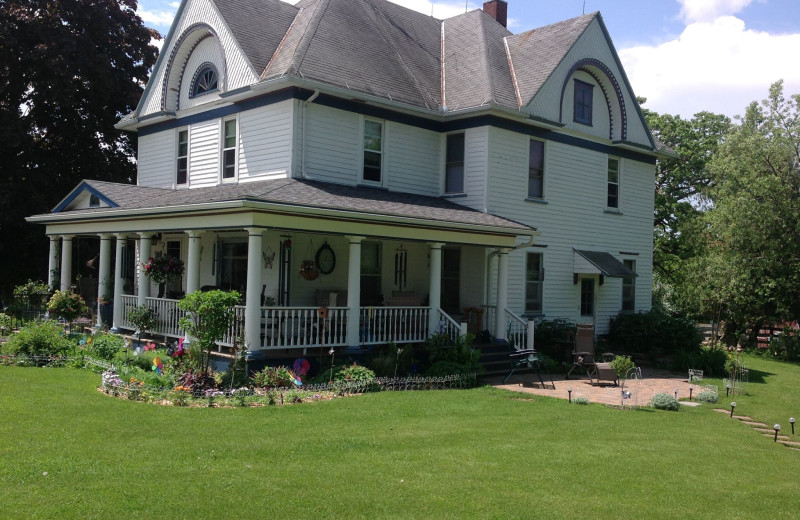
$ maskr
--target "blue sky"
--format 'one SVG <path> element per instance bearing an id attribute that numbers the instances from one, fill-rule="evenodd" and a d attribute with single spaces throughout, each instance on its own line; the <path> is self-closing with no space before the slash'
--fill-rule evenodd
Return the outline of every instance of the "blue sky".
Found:
<path id="1" fill-rule="evenodd" d="M 748 103 L 766 98 L 770 84 L 780 79 L 784 80 L 786 94 L 800 94 L 800 0 L 509 0 L 509 28 L 514 34 L 590 12 L 600 10 L 636 95 L 648 98 L 646 107 L 661 113 L 678 114 L 687 118 L 703 109 L 732 116 L 743 114 Z M 390 0 L 399 4 L 439 18 L 445 18 L 480 7 L 482 3 L 468 1 Z M 139 13 L 148 25 L 166 34 L 179 3 L 174 0 L 139 0 Z"/>

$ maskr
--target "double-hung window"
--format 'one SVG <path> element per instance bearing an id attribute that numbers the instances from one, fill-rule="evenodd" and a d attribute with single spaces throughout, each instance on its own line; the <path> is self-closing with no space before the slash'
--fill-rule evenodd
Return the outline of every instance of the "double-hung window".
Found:
<path id="1" fill-rule="evenodd" d="M 363 173 L 362 180 L 371 183 L 382 183 L 383 150 L 383 123 L 375 120 L 364 119 L 364 126 L 363 165 Z"/>
<path id="2" fill-rule="evenodd" d="M 592 126 L 593 93 L 593 85 L 581 81 L 576 79 L 574 82 L 574 121 L 582 124 Z"/>
<path id="3" fill-rule="evenodd" d="M 607 208 L 619 209 L 620 183 L 620 160 L 616 158 L 610 157 L 608 159 L 607 174 Z"/>
<path id="4" fill-rule="evenodd" d="M 525 309 L 526 313 L 535 314 L 542 314 L 542 309 L 543 279 L 544 279 L 543 256 L 541 253 L 527 253 L 526 262 L 525 301 Z"/>
<path id="5" fill-rule="evenodd" d="M 465 145 L 465 133 L 447 134 L 446 149 L 445 186 L 445 194 L 463 193 L 464 189 L 464 167 Z"/>
<path id="6" fill-rule="evenodd" d="M 222 176 L 223 180 L 236 179 L 237 131 L 237 123 L 236 119 L 230 119 L 223 122 L 222 151 Z"/>
<path id="7" fill-rule="evenodd" d="M 635 283 L 636 279 L 633 277 L 622 279 L 622 311 L 629 312 L 633 312 L 635 309 Z M 634 272 L 636 271 L 636 264 L 635 260 L 624 259 L 623 263 L 627 268 Z"/>
<path id="8" fill-rule="evenodd" d="M 528 197 L 533 198 L 540 199 L 544 198 L 544 142 L 533 139 L 530 140 L 529 155 L 529 168 L 528 191 Z"/>
<path id="9" fill-rule="evenodd" d="M 180 130 L 178 133 L 176 172 L 176 185 L 186 185 L 188 180 L 188 159 L 189 141 L 188 130 Z"/>

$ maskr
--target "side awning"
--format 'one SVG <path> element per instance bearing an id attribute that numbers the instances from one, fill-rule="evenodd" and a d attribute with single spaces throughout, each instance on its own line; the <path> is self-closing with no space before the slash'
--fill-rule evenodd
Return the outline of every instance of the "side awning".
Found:
<path id="1" fill-rule="evenodd" d="M 601 251 L 591 251 L 574 249 L 574 274 L 598 274 L 605 277 L 616 278 L 633 278 L 638 276 L 636 273 L 627 267 L 619 260 L 607 252 Z"/>

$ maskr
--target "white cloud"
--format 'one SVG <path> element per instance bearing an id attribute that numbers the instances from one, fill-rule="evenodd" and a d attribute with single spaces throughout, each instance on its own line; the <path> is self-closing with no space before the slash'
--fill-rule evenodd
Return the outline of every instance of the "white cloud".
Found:
<path id="1" fill-rule="evenodd" d="M 142 9 L 138 9 L 137 13 L 145 23 L 157 26 L 164 26 L 169 27 L 174 19 L 175 13 L 174 11 L 150 11 Z"/>
<path id="2" fill-rule="evenodd" d="M 684 117 L 690 117 L 699 111 L 706 110 L 732 116 L 743 113 L 748 103 L 767 98 L 769 85 L 779 79 L 784 79 L 786 93 L 800 93 L 800 68 L 793 66 L 789 58 L 800 55 L 800 34 L 775 35 L 747 29 L 741 19 L 731 16 L 722 16 L 708 22 L 689 23 L 678 38 L 653 46 L 638 46 L 619 50 L 619 54 L 636 94 L 648 98 L 647 107 L 660 113 L 679 114 Z M 747 0 L 730 0 L 726 5 L 740 4 Z M 701 1 L 682 0 L 684 5 Z"/>
<path id="3" fill-rule="evenodd" d="M 680 13 L 681 19 L 688 23 L 697 22 L 710 22 L 722 16 L 734 15 L 738 13 L 745 7 L 750 4 L 754 0 L 678 0 L 682 7 Z"/>

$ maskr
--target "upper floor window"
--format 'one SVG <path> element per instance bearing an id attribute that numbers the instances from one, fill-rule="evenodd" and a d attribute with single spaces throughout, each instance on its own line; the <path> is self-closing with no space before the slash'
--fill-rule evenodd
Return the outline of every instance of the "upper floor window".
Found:
<path id="1" fill-rule="evenodd" d="M 636 279 L 632 277 L 622 279 L 622 311 L 629 312 L 633 312 L 635 309 L 635 283 Z M 626 259 L 622 262 L 627 268 L 634 272 L 636 271 L 636 264 L 635 260 Z"/>
<path id="2" fill-rule="evenodd" d="M 380 183 L 382 179 L 383 147 L 382 145 L 383 139 L 383 122 L 372 120 L 364 120 L 364 144 L 363 167 L 363 180 L 370 182 Z"/>
<path id="3" fill-rule="evenodd" d="M 89 201 L 89 207 L 99 207 L 100 205 L 100 200 L 98 195 L 94 194 L 90 194 Z"/>
<path id="4" fill-rule="evenodd" d="M 592 125 L 593 89 L 593 85 L 578 80 L 574 80 L 574 121 L 586 125 Z"/>
<path id="5" fill-rule="evenodd" d="M 465 133 L 458 133 L 447 135 L 446 150 L 445 185 L 445 193 L 464 193 L 464 167 L 465 145 Z"/>
<path id="6" fill-rule="evenodd" d="M 194 75 L 190 89 L 190 98 L 194 97 L 218 90 L 218 76 L 216 68 L 211 63 L 203 63 L 198 69 Z"/>
<path id="7" fill-rule="evenodd" d="M 544 142 L 532 139 L 530 142 L 529 157 L 528 197 L 542 199 L 544 196 L 543 190 L 544 186 Z"/>
<path id="8" fill-rule="evenodd" d="M 541 314 L 542 310 L 542 300 L 544 272 L 542 257 L 542 253 L 527 253 L 526 262 L 525 299 L 525 309 L 526 313 Z"/>
<path id="9" fill-rule="evenodd" d="M 607 178 L 607 207 L 612 208 L 619 208 L 620 173 L 619 170 L 620 162 L 618 158 L 608 157 Z"/>
<path id="10" fill-rule="evenodd" d="M 231 119 L 223 121 L 222 152 L 222 179 L 236 179 L 237 124 L 236 119 Z"/>
<path id="11" fill-rule="evenodd" d="M 178 134 L 176 170 L 176 185 L 186 185 L 188 178 L 188 130 L 180 130 Z"/>

